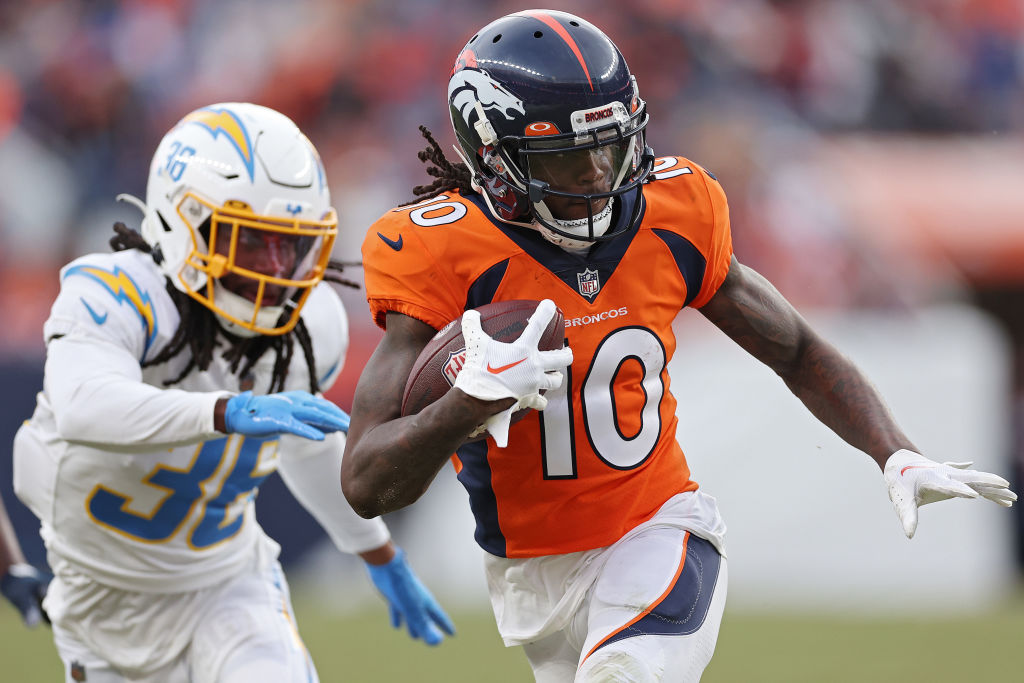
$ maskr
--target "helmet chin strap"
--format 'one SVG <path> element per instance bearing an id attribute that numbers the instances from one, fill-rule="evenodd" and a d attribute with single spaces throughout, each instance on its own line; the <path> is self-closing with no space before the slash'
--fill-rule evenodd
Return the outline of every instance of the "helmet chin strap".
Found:
<path id="1" fill-rule="evenodd" d="M 239 319 L 252 321 L 254 304 L 247 299 L 228 290 L 222 286 L 217 286 L 214 292 L 214 304 L 223 311 Z M 283 312 L 283 306 L 263 306 L 256 314 L 255 325 L 264 328 L 273 328 Z M 259 336 L 258 332 L 244 327 L 226 318 L 218 312 L 214 310 L 218 322 L 227 332 L 238 337 L 249 338 Z"/>
<path id="2" fill-rule="evenodd" d="M 579 254 L 584 252 L 594 245 L 594 241 L 587 239 L 576 240 L 554 232 L 537 221 L 535 226 L 544 238 L 550 242 L 568 251 Z M 589 235 L 589 226 L 590 220 L 586 218 L 571 220 L 563 220 L 555 218 L 551 215 L 550 210 L 542 203 L 534 204 L 534 210 L 542 214 L 544 219 L 555 224 L 563 231 L 583 237 Z M 605 208 L 593 217 L 593 235 L 602 236 L 611 226 L 614 197 L 610 197 Z"/>

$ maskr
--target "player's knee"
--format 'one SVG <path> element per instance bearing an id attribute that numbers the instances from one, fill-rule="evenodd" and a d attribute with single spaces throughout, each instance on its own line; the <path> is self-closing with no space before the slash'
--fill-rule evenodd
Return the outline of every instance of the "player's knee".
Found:
<path id="1" fill-rule="evenodd" d="M 618 649 L 610 648 L 606 650 L 601 649 L 590 655 L 579 669 L 575 678 L 575 683 L 653 683 L 661 681 L 676 680 L 666 676 L 664 660 L 656 656 L 652 658 L 648 652 L 641 656 L 636 653 Z"/>

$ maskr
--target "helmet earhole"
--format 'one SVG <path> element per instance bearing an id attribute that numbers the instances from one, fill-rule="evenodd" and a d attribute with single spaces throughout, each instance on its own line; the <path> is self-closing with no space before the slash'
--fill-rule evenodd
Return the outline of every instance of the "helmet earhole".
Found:
<path id="1" fill-rule="evenodd" d="M 540 38 L 543 36 L 543 32 L 541 31 L 537 31 L 534 33 L 534 37 L 536 38 Z"/>
<path id="2" fill-rule="evenodd" d="M 169 233 L 173 231 L 163 216 L 158 210 L 156 213 L 161 223 L 163 230 Z"/>

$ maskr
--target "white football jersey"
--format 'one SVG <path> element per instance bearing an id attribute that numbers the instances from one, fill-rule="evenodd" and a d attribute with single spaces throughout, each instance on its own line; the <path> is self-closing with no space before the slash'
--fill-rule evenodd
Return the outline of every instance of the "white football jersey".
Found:
<path id="1" fill-rule="evenodd" d="M 214 404 L 219 397 L 243 390 L 218 348 L 207 371 L 190 370 L 182 380 L 168 387 L 164 382 L 177 377 L 191 360 L 187 349 L 167 363 L 142 369 L 141 363 L 154 357 L 168 344 L 181 318 L 165 288 L 166 280 L 147 253 L 131 250 L 81 257 L 61 269 L 61 290 L 43 330 L 48 348 L 44 384 L 33 416 L 17 433 L 14 450 L 15 490 L 40 519 L 52 566 L 65 565 L 110 586 L 149 592 L 187 591 L 210 586 L 249 567 L 260 544 L 271 543 L 255 521 L 254 500 L 259 484 L 280 466 L 287 484 L 343 551 L 358 552 L 383 545 L 389 536 L 381 520 L 362 520 L 347 506 L 338 480 L 344 436 L 338 432 L 319 443 L 291 436 L 260 438 L 221 434 L 213 426 Z M 311 336 L 321 390 L 329 387 L 340 372 L 348 343 L 347 317 L 339 298 L 326 282 L 319 285 L 307 300 L 301 316 Z M 276 353 L 270 350 L 259 359 L 246 383 L 258 394 L 268 392 Z M 284 390 L 309 389 L 309 371 L 297 339 Z"/>

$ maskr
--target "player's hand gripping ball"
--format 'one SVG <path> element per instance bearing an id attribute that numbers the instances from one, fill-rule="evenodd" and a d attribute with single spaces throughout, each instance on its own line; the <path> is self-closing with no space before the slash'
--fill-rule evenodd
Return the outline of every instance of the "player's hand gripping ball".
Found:
<path id="1" fill-rule="evenodd" d="M 412 367 L 405 389 L 402 406 L 402 416 L 415 414 L 442 397 L 451 389 L 466 359 L 466 345 L 462 331 L 460 317 L 439 330 L 423 349 Z M 494 340 L 502 342 L 513 342 L 519 338 L 540 302 L 532 300 L 511 300 L 487 304 L 475 309 L 479 313 L 482 330 Z M 564 316 L 558 308 L 541 335 L 538 345 L 538 350 L 547 351 L 562 349 L 564 341 Z M 512 424 L 528 415 L 528 407 L 514 412 L 511 419 Z M 489 436 L 485 431 L 474 436 L 470 441 L 480 440 Z"/>

